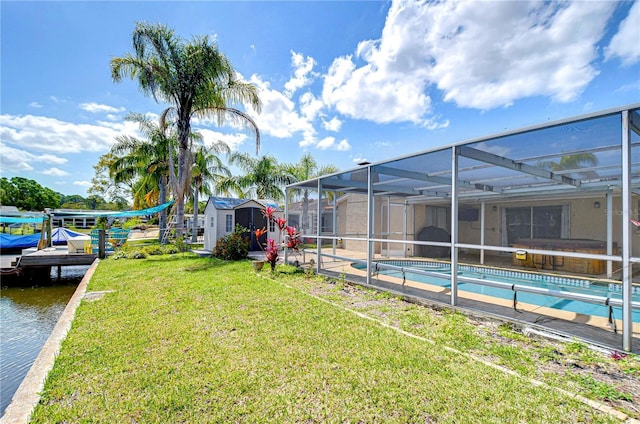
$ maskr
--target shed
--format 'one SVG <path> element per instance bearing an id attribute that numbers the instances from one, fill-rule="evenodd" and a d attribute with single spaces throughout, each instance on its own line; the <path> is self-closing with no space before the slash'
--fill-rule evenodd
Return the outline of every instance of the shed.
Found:
<path id="1" fill-rule="evenodd" d="M 264 243 L 267 238 L 273 238 L 280 244 L 281 238 L 278 228 L 273 225 L 268 225 L 263 215 L 263 211 L 268 207 L 276 208 L 275 216 L 280 217 L 284 215 L 282 209 L 275 201 L 267 199 L 243 199 L 212 196 L 208 199 L 204 213 L 205 217 L 204 236 L 204 249 L 210 251 L 214 249 L 218 240 L 234 231 L 237 224 L 249 230 L 243 235 L 250 239 L 250 251 L 260 250 L 259 242 L 255 237 L 254 230 L 262 228 L 267 228 L 267 235 L 260 242 Z"/>

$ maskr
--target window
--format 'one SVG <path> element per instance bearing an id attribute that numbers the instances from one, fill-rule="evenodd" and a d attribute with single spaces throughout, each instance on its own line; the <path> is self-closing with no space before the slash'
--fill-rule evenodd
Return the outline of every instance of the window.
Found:
<path id="1" fill-rule="evenodd" d="M 225 231 L 228 232 L 232 232 L 233 228 L 233 215 L 229 214 L 227 214 L 226 217 L 226 222 Z"/>
<path id="2" fill-rule="evenodd" d="M 563 221 L 563 206 L 543 206 L 541 207 L 526 207 L 506 208 L 506 227 L 508 244 L 512 244 L 518 239 L 524 238 L 529 239 L 535 238 L 550 239 L 559 239 L 563 237 L 562 225 Z"/>
<path id="3" fill-rule="evenodd" d="M 216 217 L 212 216 L 210 218 L 210 227 L 213 228 L 214 228 L 215 224 L 215 218 Z"/>
<path id="4" fill-rule="evenodd" d="M 288 219 L 288 225 L 295 227 L 299 229 L 300 229 L 300 216 L 297 214 L 289 214 Z"/>
<path id="5" fill-rule="evenodd" d="M 324 233 L 332 233 L 333 231 L 333 213 L 331 212 L 324 212 L 322 213 L 321 222 L 321 231 Z"/>
<path id="6" fill-rule="evenodd" d="M 269 223 L 269 231 L 273 233 L 274 231 L 275 233 L 275 222 L 272 220 L 270 220 Z"/>

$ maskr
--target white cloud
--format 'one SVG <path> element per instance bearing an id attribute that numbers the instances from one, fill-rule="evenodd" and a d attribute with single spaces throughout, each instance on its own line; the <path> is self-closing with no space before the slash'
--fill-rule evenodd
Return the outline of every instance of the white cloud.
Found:
<path id="1" fill-rule="evenodd" d="M 44 154 L 40 155 L 34 156 L 34 160 L 52 164 L 57 164 L 61 165 L 67 163 L 69 159 L 49 154 Z"/>
<path id="2" fill-rule="evenodd" d="M 84 187 L 91 187 L 92 185 L 93 184 L 89 181 L 75 181 L 74 180 L 73 185 Z"/>
<path id="3" fill-rule="evenodd" d="M 307 145 L 311 145 L 315 144 L 315 148 L 322 150 L 328 150 L 347 151 L 351 149 L 350 145 L 346 139 L 344 139 L 337 143 L 335 137 L 330 136 L 322 139 L 314 143 L 309 142 Z"/>
<path id="4" fill-rule="evenodd" d="M 229 147 L 233 151 L 237 150 L 239 146 L 243 144 L 248 138 L 248 134 L 240 133 L 227 134 L 207 129 L 200 128 L 196 131 L 202 135 L 205 146 L 209 147 L 216 142 L 221 141 L 225 142 Z M 250 140 L 254 142 L 253 136 Z"/>
<path id="5" fill-rule="evenodd" d="M 33 164 L 37 163 L 62 165 L 69 161 L 68 159 L 50 154 L 35 155 L 25 150 L 14 148 L 0 141 L 1 158 L 1 167 L 4 171 L 21 172 L 33 171 L 34 169 Z"/>
<path id="6" fill-rule="evenodd" d="M 52 176 L 61 177 L 65 176 L 70 175 L 69 173 L 65 171 L 55 167 L 53 167 L 42 171 L 41 173 L 45 175 Z"/>
<path id="7" fill-rule="evenodd" d="M 39 103 L 34 101 L 34 102 L 29 103 L 29 106 L 35 108 L 42 108 L 43 106 Z"/>
<path id="8" fill-rule="evenodd" d="M 99 104 L 95 102 L 90 102 L 88 103 L 83 103 L 79 105 L 80 108 L 86 111 L 93 113 L 99 113 L 103 112 L 108 113 L 116 113 L 125 111 L 125 108 L 122 107 L 118 108 L 106 105 Z"/>
<path id="9" fill-rule="evenodd" d="M 312 128 L 308 129 L 310 130 L 303 131 L 303 139 L 298 142 L 299 146 L 303 148 L 315 145 L 317 141 L 316 140 L 316 135 L 317 135 L 316 131 Z"/>
<path id="10" fill-rule="evenodd" d="M 263 105 L 261 114 L 250 114 L 254 118 L 260 129 L 263 133 L 279 138 L 289 138 L 295 133 L 313 130 L 310 122 L 296 112 L 294 102 L 279 92 L 270 88 L 269 83 L 262 80 L 254 74 L 249 81 L 258 87 L 259 91 L 259 95 L 262 101 Z"/>
<path id="11" fill-rule="evenodd" d="M 425 35 L 431 62 L 430 77 L 444 93 L 444 99 L 460 106 L 484 109 L 507 105 L 520 98 L 541 95 L 549 96 L 558 101 L 565 102 L 574 100 L 598 73 L 591 63 L 597 56 L 596 45 L 603 35 L 609 18 L 615 8 L 614 2 L 582 2 L 568 3 L 546 2 L 494 2 L 480 14 L 476 4 L 460 2 L 436 5 L 429 13 L 430 29 Z"/>
<path id="12" fill-rule="evenodd" d="M 335 137 L 325 137 L 325 138 L 321 140 L 316 143 L 316 148 L 320 149 L 321 150 L 325 150 L 330 148 L 334 146 L 335 141 Z"/>
<path id="13" fill-rule="evenodd" d="M 316 63 L 314 59 L 308 56 L 305 58 L 302 54 L 291 51 L 292 61 L 292 65 L 294 69 L 294 76 L 288 81 L 284 85 L 285 90 L 284 94 L 289 98 L 296 91 L 301 88 L 310 84 L 317 75 L 318 74 L 312 72 L 313 68 Z"/>
<path id="14" fill-rule="evenodd" d="M 618 57 L 624 65 L 632 65 L 640 60 L 640 2 L 636 1 L 632 5 L 628 15 L 620 24 L 618 30 L 605 50 L 605 56 L 606 60 Z"/>
<path id="15" fill-rule="evenodd" d="M 337 117 L 333 117 L 331 120 L 327 121 L 323 120 L 323 128 L 328 131 L 338 132 L 339 131 L 341 127 L 343 122 L 339 119 Z"/>
<path id="16" fill-rule="evenodd" d="M 629 91 L 640 91 L 640 80 L 634 82 L 630 84 L 625 84 L 621 86 L 614 91 L 614 93 L 623 93 Z"/>
<path id="17" fill-rule="evenodd" d="M 344 115 L 358 119 L 366 119 L 381 123 L 408 121 L 421 124 L 430 129 L 448 125 L 427 117 L 431 112 L 431 99 L 427 92 L 435 87 L 441 90 L 444 99 L 463 107 L 486 109 L 509 105 L 520 98 L 542 95 L 564 102 L 574 100 L 598 72 L 591 63 L 597 58 L 596 46 L 616 5 L 612 2 L 536 2 L 512 1 L 484 3 L 459 1 L 439 2 L 417 1 L 413 2 L 393 1 L 380 39 L 363 41 L 358 46 L 356 57 L 346 56 L 335 59 L 326 75 L 323 90 L 323 101 Z"/>
<path id="18" fill-rule="evenodd" d="M 356 164 L 358 164 L 364 162 L 368 162 L 368 161 L 365 156 L 360 155 L 356 155 L 358 156 L 353 157 L 352 162 Z"/>
<path id="19" fill-rule="evenodd" d="M 113 123 L 101 122 L 97 124 L 77 124 L 43 116 L 25 115 L 21 116 L 4 114 L 0 116 L 0 137 L 4 142 L 33 151 L 39 151 L 54 152 L 58 154 L 84 152 L 82 151 L 100 152 L 108 150 L 113 143 L 115 137 L 122 134 L 137 135 L 137 125 L 131 122 Z"/>
<path id="20" fill-rule="evenodd" d="M 351 149 L 351 147 L 347 140 L 345 139 L 344 139 L 338 143 L 336 147 L 336 150 L 341 151 L 347 151 Z"/>
<path id="21" fill-rule="evenodd" d="M 390 141 L 377 141 L 371 144 L 371 146 L 372 148 L 377 149 L 382 148 L 386 148 L 391 147 L 394 143 L 388 142 Z"/>
<path id="22" fill-rule="evenodd" d="M 313 121 L 320 113 L 324 106 L 323 102 L 315 97 L 311 92 L 306 92 L 300 96 L 298 100 L 299 108 L 303 117 L 309 121 Z"/>
<path id="23" fill-rule="evenodd" d="M 430 111 L 430 98 L 423 93 L 426 87 L 424 81 L 416 78 L 410 74 L 404 75 L 389 73 L 385 69 L 369 64 L 357 69 L 350 56 L 335 59 L 326 75 L 322 95 L 324 102 L 335 107 L 337 111 L 346 116 L 357 119 L 365 119 L 380 123 L 408 121 L 419 123 L 424 115 Z"/>

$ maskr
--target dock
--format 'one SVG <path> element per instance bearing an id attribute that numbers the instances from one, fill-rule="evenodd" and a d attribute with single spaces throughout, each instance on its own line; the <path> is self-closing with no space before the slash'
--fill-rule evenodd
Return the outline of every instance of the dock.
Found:
<path id="1" fill-rule="evenodd" d="M 68 246 L 57 246 L 38 250 L 34 248 L 26 249 L 19 255 L 13 255 L 3 256 L 1 274 L 3 277 L 12 276 L 18 277 L 35 273 L 39 274 L 50 273 L 51 267 L 56 266 L 59 268 L 63 266 L 68 266 L 91 265 L 97 257 L 97 254 L 69 252 Z"/>

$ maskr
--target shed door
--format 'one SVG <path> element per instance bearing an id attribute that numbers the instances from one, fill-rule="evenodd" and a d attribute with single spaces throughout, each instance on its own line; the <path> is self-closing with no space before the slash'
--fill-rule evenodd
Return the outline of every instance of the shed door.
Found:
<path id="1" fill-rule="evenodd" d="M 235 210 L 235 223 L 247 228 L 250 231 L 243 233 L 243 237 L 250 238 L 250 250 L 253 251 L 261 250 L 259 242 L 263 244 L 266 243 L 266 235 L 262 236 L 260 241 L 256 240 L 254 230 L 262 228 L 266 228 L 267 224 L 266 219 L 263 215 L 261 208 L 246 207 L 248 208 L 240 208 Z"/>

